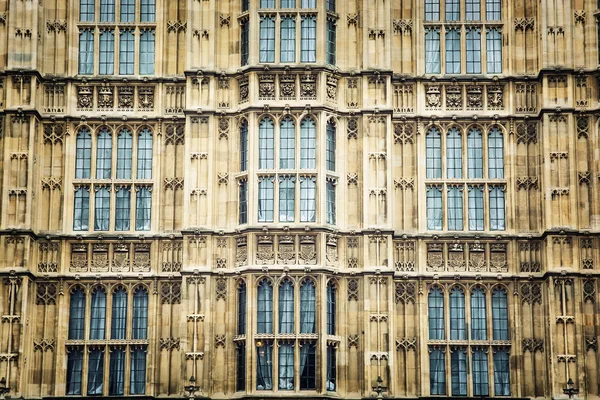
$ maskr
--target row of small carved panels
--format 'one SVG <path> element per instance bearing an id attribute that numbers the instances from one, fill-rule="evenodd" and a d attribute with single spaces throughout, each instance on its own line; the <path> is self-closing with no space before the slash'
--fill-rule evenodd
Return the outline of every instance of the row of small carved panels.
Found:
<path id="1" fill-rule="evenodd" d="M 276 97 L 283 100 L 295 100 L 299 98 L 308 100 L 317 98 L 317 75 L 309 73 L 300 75 L 284 73 L 286 74 L 264 74 L 258 75 L 258 100 L 274 100 Z M 249 101 L 250 91 L 249 85 L 250 81 L 248 76 L 243 76 L 238 78 L 239 92 L 239 103 Z M 335 101 L 337 97 L 337 92 L 338 78 L 328 74 L 326 77 L 326 90 L 327 100 Z"/>
<path id="2" fill-rule="evenodd" d="M 149 272 L 151 268 L 150 243 L 72 243 L 69 270 L 73 272 Z"/>
<path id="3" fill-rule="evenodd" d="M 99 111 L 105 110 L 110 111 L 116 110 L 121 111 L 153 111 L 155 106 L 155 86 L 115 86 L 105 85 L 99 86 L 83 85 L 77 87 L 77 109 L 80 111 L 91 111 L 95 109 Z M 169 86 L 165 88 L 168 96 L 170 91 L 178 89 L 181 91 L 181 95 L 185 95 L 185 86 Z"/>
<path id="4" fill-rule="evenodd" d="M 427 243 L 427 271 L 440 272 L 446 271 L 453 272 L 469 271 L 470 272 L 508 272 L 507 243 L 492 243 L 488 244 L 476 242 L 470 243 L 456 243 Z"/>
<path id="5" fill-rule="evenodd" d="M 255 255 L 256 263 L 260 265 L 282 264 L 286 265 L 297 264 L 316 265 L 318 256 L 316 235 L 279 235 L 276 237 L 273 235 L 258 235 L 257 240 L 256 251 Z M 245 241 L 241 242 L 238 239 L 238 245 L 236 255 L 236 266 L 247 265 L 247 247 Z M 337 238 L 335 241 L 335 247 L 332 246 L 335 253 L 328 251 L 327 260 L 332 262 L 337 260 Z"/>
<path id="6" fill-rule="evenodd" d="M 425 85 L 425 107 L 429 110 L 482 110 L 485 108 L 489 110 L 502 110 L 505 108 L 504 95 L 504 85 L 499 84 L 481 85 L 467 84 L 469 85 L 453 84 L 445 85 L 439 84 L 434 85 Z M 486 94 L 484 99 L 484 90 Z"/>

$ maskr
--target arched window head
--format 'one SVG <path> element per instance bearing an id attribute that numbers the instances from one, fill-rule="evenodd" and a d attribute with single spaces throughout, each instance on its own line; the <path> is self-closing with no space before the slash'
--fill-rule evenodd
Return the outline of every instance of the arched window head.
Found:
<path id="1" fill-rule="evenodd" d="M 132 335 L 132 339 L 147 339 L 148 315 L 148 292 L 146 288 L 142 286 L 139 286 L 134 290 L 133 301 Z"/>
<path id="2" fill-rule="evenodd" d="M 509 340 L 508 323 L 508 304 L 507 295 L 505 290 L 501 288 L 496 288 L 492 294 L 492 304 L 493 340 Z"/>
<path id="3" fill-rule="evenodd" d="M 316 321 L 316 292 L 314 282 L 308 279 L 305 279 L 300 288 L 300 333 L 315 333 Z"/>
<path id="4" fill-rule="evenodd" d="M 445 337 L 444 314 L 444 301 L 443 294 L 440 288 L 434 286 L 430 291 L 428 297 L 429 334 L 429 340 L 443 340 Z"/>
<path id="5" fill-rule="evenodd" d="M 131 130 L 125 128 L 120 130 L 117 139 L 117 179 L 131 179 L 132 163 L 132 157 L 133 139 L 132 135 Z"/>
<path id="6" fill-rule="evenodd" d="M 433 128 L 428 129 L 426 136 L 426 177 L 430 179 L 441 178 L 441 136 L 440 131 L 435 127 L 431 127 Z"/>
<path id="7" fill-rule="evenodd" d="M 279 287 L 279 333 L 286 334 L 294 333 L 294 289 L 292 283 L 288 280 L 284 280 Z"/>
<path id="8" fill-rule="evenodd" d="M 273 333 L 273 289 L 270 281 L 264 278 L 259 284 L 258 288 L 257 305 L 257 333 Z"/>
<path id="9" fill-rule="evenodd" d="M 126 288 L 120 287 L 113 293 L 112 300 L 112 308 L 111 331 L 111 339 L 126 339 L 127 310 L 128 305 Z"/>
<path id="10" fill-rule="evenodd" d="M 315 122 L 311 118 L 307 117 L 301 121 L 301 152 L 300 169 L 316 169 L 316 129 Z"/>
<path id="11" fill-rule="evenodd" d="M 471 291 L 471 340 L 487 340 L 487 322 L 486 299 L 484 289 L 477 287 Z"/>
<path id="12" fill-rule="evenodd" d="M 69 323 L 68 336 L 69 340 L 84 340 L 84 329 L 86 296 L 84 290 L 79 287 L 72 291 L 70 298 Z"/>
<path id="13" fill-rule="evenodd" d="M 106 293 L 104 287 L 96 287 L 92 293 L 90 319 L 90 340 L 105 340 L 106 311 Z"/>
<path id="14" fill-rule="evenodd" d="M 458 287 L 454 287 L 450 292 L 450 340 L 466 340 L 465 323 L 465 296 L 463 290 Z"/>

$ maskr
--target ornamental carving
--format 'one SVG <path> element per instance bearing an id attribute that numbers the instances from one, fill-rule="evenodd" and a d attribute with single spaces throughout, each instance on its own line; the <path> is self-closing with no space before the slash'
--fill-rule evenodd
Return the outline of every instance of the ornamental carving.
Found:
<path id="1" fill-rule="evenodd" d="M 439 85 L 430 85 L 426 87 L 426 96 L 425 100 L 427 108 L 434 109 L 440 109 L 442 105 L 441 100 L 441 91 Z"/>
<path id="2" fill-rule="evenodd" d="M 358 174 L 356 173 L 348 173 L 347 176 L 347 182 L 348 186 L 353 185 L 358 185 Z"/>
<path id="3" fill-rule="evenodd" d="M 462 109 L 462 86 L 454 85 L 446 86 L 446 108 L 449 110 L 458 110 Z"/>
<path id="4" fill-rule="evenodd" d="M 533 18 L 515 18 L 514 21 L 514 27 L 515 31 L 519 31 L 519 30 L 524 32 L 528 30 L 533 30 L 535 25 L 535 19 Z"/>
<path id="5" fill-rule="evenodd" d="M 394 19 L 393 22 L 393 29 L 394 33 L 399 34 L 408 35 L 412 34 L 413 24 L 412 20 L 406 19 L 400 19 L 398 20 Z"/>
<path id="6" fill-rule="evenodd" d="M 595 336 L 586 336 L 585 339 L 586 352 L 588 351 L 592 351 L 597 352 L 598 350 L 598 338 Z"/>
<path id="7" fill-rule="evenodd" d="M 347 282 L 348 298 L 348 300 L 354 300 L 358 301 L 359 299 L 359 283 L 358 279 L 354 278 L 349 278 Z"/>
<path id="8" fill-rule="evenodd" d="M 395 285 L 395 303 L 409 304 L 410 303 L 415 304 L 416 285 L 412 282 L 397 282 Z"/>
<path id="9" fill-rule="evenodd" d="M 151 86 L 138 87 L 138 103 L 140 111 L 154 111 L 154 104 L 155 88 Z"/>
<path id="10" fill-rule="evenodd" d="M 185 141 L 185 129 L 184 124 L 175 123 L 166 125 L 165 134 L 165 144 L 168 145 L 170 144 L 175 145 L 183 145 Z"/>
<path id="11" fill-rule="evenodd" d="M 500 243 L 496 243 L 490 245 L 490 272 L 508 272 L 508 264 L 506 244 Z"/>
<path id="12" fill-rule="evenodd" d="M 539 352 L 544 352 L 544 339 L 526 338 L 522 340 L 522 348 L 523 352 L 527 352 L 527 351 L 532 353 Z"/>
<path id="13" fill-rule="evenodd" d="M 396 339 L 396 350 L 398 351 L 402 350 L 405 352 L 412 351 L 416 351 L 417 342 L 417 338 L 415 337 L 407 337 L 400 339 Z"/>
<path id="14" fill-rule="evenodd" d="M 588 171 L 584 171 L 586 172 L 579 172 L 578 175 L 578 181 L 580 185 L 586 185 L 590 186 L 591 184 L 591 173 Z"/>
<path id="15" fill-rule="evenodd" d="M 353 348 L 358 348 L 359 340 L 359 335 L 357 334 L 353 334 L 355 335 L 349 335 L 347 340 L 348 346 L 348 348 L 355 347 Z"/>
<path id="16" fill-rule="evenodd" d="M 145 243 L 141 243 L 139 244 L 135 244 L 134 247 L 133 272 L 150 272 L 150 245 Z"/>
<path id="17" fill-rule="evenodd" d="M 309 74 L 301 75 L 300 84 L 300 95 L 301 99 L 316 100 L 316 79 L 315 75 Z"/>
<path id="18" fill-rule="evenodd" d="M 279 95 L 281 99 L 295 99 L 296 95 L 296 75 L 290 75 L 284 74 L 286 75 L 279 75 L 279 84 L 280 86 L 279 91 Z"/>
<path id="19" fill-rule="evenodd" d="M 403 145 L 408 144 L 414 144 L 414 134 L 413 125 L 410 123 L 399 123 L 394 125 L 394 143 Z"/>
<path id="20" fill-rule="evenodd" d="M 270 100 L 275 98 L 275 75 L 271 74 L 264 74 L 259 76 L 259 100 Z"/>
<path id="21" fill-rule="evenodd" d="M 353 26 L 358 26 L 359 13 L 351 13 L 347 15 L 347 22 L 348 26 L 355 25 Z"/>
<path id="22" fill-rule="evenodd" d="M 77 109 L 82 110 L 91 111 L 92 107 L 93 90 L 91 86 L 79 86 L 77 89 L 78 96 L 77 99 Z"/>
<path id="23" fill-rule="evenodd" d="M 160 338 L 159 341 L 159 346 L 161 350 L 165 350 L 169 351 L 178 350 L 180 349 L 180 338 L 168 337 L 166 338 Z"/>
<path id="24" fill-rule="evenodd" d="M 225 348 L 226 340 L 226 335 L 223 334 L 223 335 L 216 334 L 215 337 L 215 348 L 219 348 L 220 347 Z"/>
<path id="25" fill-rule="evenodd" d="M 327 100 L 334 101 L 337 99 L 337 91 L 338 79 L 331 75 L 328 75 L 326 81 L 326 92 Z"/>
<path id="26" fill-rule="evenodd" d="M 181 304 L 181 282 L 162 282 L 160 288 L 160 298 L 162 304 Z"/>
<path id="27" fill-rule="evenodd" d="M 98 109 L 111 110 L 114 106 L 114 88 L 110 86 L 99 86 L 98 89 L 98 98 L 97 103 Z"/>
<path id="28" fill-rule="evenodd" d="M 317 263 L 316 239 L 315 236 L 310 236 L 300 236 L 300 244 L 299 259 L 305 264 L 313 265 Z"/>
<path id="29" fill-rule="evenodd" d="M 216 279 L 215 286 L 215 290 L 216 296 L 215 298 L 217 301 L 221 299 L 225 301 L 226 301 L 227 297 L 227 279 L 222 277 L 220 277 Z"/>
<path id="30" fill-rule="evenodd" d="M 262 265 L 270 264 L 274 264 L 274 258 L 273 237 L 269 235 L 259 235 L 257 238 L 257 249 L 256 256 L 257 264 Z"/>
<path id="31" fill-rule="evenodd" d="M 540 283 L 531 283 L 522 283 L 520 287 L 521 289 L 521 298 L 523 303 L 531 304 L 532 305 L 536 303 L 542 305 L 542 292 Z"/>
<path id="32" fill-rule="evenodd" d="M 414 190 L 414 178 L 406 178 L 402 177 L 404 178 L 399 178 L 394 180 L 394 187 L 397 189 L 404 190 L 402 191 L 410 190 Z"/>
<path id="33" fill-rule="evenodd" d="M 358 137 L 358 120 L 355 118 L 349 118 L 347 124 L 347 138 L 350 139 L 352 138 L 357 139 Z"/>
<path id="34" fill-rule="evenodd" d="M 67 26 L 67 21 L 65 20 L 46 20 L 46 28 L 48 32 L 48 33 L 55 32 L 55 33 L 66 32 Z"/>
<path id="35" fill-rule="evenodd" d="M 537 125 L 534 123 L 522 123 L 517 125 L 516 133 L 517 139 L 517 144 L 537 144 Z"/>
<path id="36" fill-rule="evenodd" d="M 57 284 L 53 282 L 38 282 L 36 290 L 36 304 L 41 305 L 45 305 L 56 304 L 56 300 L 58 291 L 57 288 Z"/>
<path id="37" fill-rule="evenodd" d="M 46 352 L 50 351 L 53 352 L 55 347 L 55 343 L 54 339 L 41 339 L 39 340 L 34 340 L 34 351 Z"/>
<path id="38" fill-rule="evenodd" d="M 487 88 L 487 105 L 488 109 L 495 110 L 502 110 L 504 107 L 504 95 L 503 91 L 504 89 L 502 85 L 488 85 Z"/>
<path id="39" fill-rule="evenodd" d="M 66 129 L 66 125 L 59 123 L 52 123 L 50 124 L 44 124 L 43 133 L 43 140 L 44 144 L 50 144 L 54 145 L 59 143 L 63 143 L 64 138 Z"/>
<path id="40" fill-rule="evenodd" d="M 538 188 L 538 177 L 524 176 L 522 177 L 517 177 L 517 189 L 520 190 L 537 190 Z"/>
<path id="41" fill-rule="evenodd" d="M 173 21 L 167 21 L 167 31 L 168 33 L 172 32 L 177 33 L 181 32 L 185 32 L 187 27 L 187 21 L 171 20 Z"/>
<path id="42" fill-rule="evenodd" d="M 483 109 L 483 93 L 482 86 L 475 85 L 467 86 L 467 109 L 474 110 L 478 110 Z"/>
<path id="43" fill-rule="evenodd" d="M 248 101 L 249 97 L 249 80 L 247 76 L 243 76 L 238 78 L 239 96 L 239 101 L 240 103 Z"/>
<path id="44" fill-rule="evenodd" d="M 123 110 L 133 111 L 134 103 L 134 86 L 119 86 L 118 89 L 118 109 Z"/>
<path id="45" fill-rule="evenodd" d="M 278 259 L 278 263 L 286 265 L 291 264 L 295 264 L 296 260 L 295 243 L 294 236 L 288 235 L 278 236 L 278 253 L 277 255 Z"/>
<path id="46" fill-rule="evenodd" d="M 596 283 L 594 279 L 585 279 L 583 282 L 583 297 L 584 303 L 587 302 L 595 303 L 596 291 Z"/>
<path id="47" fill-rule="evenodd" d="M 444 260 L 443 245 L 436 243 L 432 243 L 427 245 L 427 271 L 439 272 L 444 270 Z"/>
<path id="48" fill-rule="evenodd" d="M 236 250 L 236 254 L 235 267 L 239 267 L 247 265 L 248 250 L 247 249 L 247 242 L 246 237 L 238 237 L 236 240 L 237 245 Z"/>

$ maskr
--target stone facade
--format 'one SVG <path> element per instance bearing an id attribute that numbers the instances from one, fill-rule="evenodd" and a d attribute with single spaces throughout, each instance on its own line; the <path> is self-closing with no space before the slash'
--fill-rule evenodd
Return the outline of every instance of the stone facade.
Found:
<path id="1" fill-rule="evenodd" d="M 560 398 L 569 377 L 584 398 L 599 398 L 600 274 L 600 162 L 597 5 L 593 0 L 500 1 L 501 19 L 466 21 L 466 0 L 461 0 L 458 21 L 441 18 L 425 21 L 424 0 L 338 0 L 333 11 L 329 1 L 317 0 L 316 8 L 259 9 L 259 1 L 224 0 L 156 0 L 156 21 L 127 24 L 81 21 L 79 0 L 13 0 L 0 2 L 0 327 L 0 372 L 13 398 L 59 398 L 68 395 L 69 353 L 82 352 L 82 396 L 89 394 L 91 354 L 104 354 L 104 383 L 95 394 L 109 396 L 110 362 L 118 351 L 126 354 L 124 395 L 133 394 L 132 356 L 141 349 L 147 361 L 141 392 L 146 397 L 189 397 L 186 387 L 195 382 L 194 395 L 218 399 L 252 396 L 361 398 L 373 396 L 378 375 L 388 397 L 411 398 L 432 396 L 431 353 L 444 354 L 447 395 L 452 394 L 451 354 L 467 353 L 467 396 L 475 396 L 472 353 L 486 353 L 489 396 L 500 396 L 494 353 L 509 354 L 510 398 Z M 98 74 L 99 41 L 94 42 L 95 68 L 90 75 L 78 74 L 80 35 L 115 30 L 134 33 L 136 47 L 143 33 L 151 29 L 155 38 L 154 74 L 142 75 Z M 485 293 L 487 336 L 476 340 L 431 339 L 431 292 L 442 292 L 445 332 L 451 330 L 449 296 L 455 289 L 466 295 L 467 332 L 475 290 Z M 105 292 L 107 333 L 111 331 L 116 292 L 126 293 L 131 314 L 135 293 L 147 293 L 148 331 L 144 338 L 133 339 L 131 317 L 125 339 L 90 339 L 91 296 Z M 309 118 L 316 130 L 315 164 L 309 167 L 260 166 L 260 127 L 267 117 L 273 122 L 275 155 L 282 153 L 281 127 L 286 120 L 296 128 L 295 163 L 302 163 L 300 126 Z M 275 322 L 281 310 L 276 297 L 284 282 L 291 282 L 296 302 L 294 334 L 262 333 L 257 327 L 258 286 L 273 287 Z M 300 62 L 301 39 L 296 39 L 296 62 L 280 63 L 279 22 L 291 14 L 299 21 L 317 16 L 315 62 Z M 446 31 L 462 32 L 460 74 L 426 74 L 425 34 L 439 31 L 443 50 Z M 482 34 L 482 60 L 486 60 L 486 31 L 501 32 L 501 73 L 466 74 L 465 32 L 473 28 Z M 290 390 L 280 390 L 275 367 L 272 390 L 259 390 L 257 353 L 272 347 L 274 366 L 282 345 L 294 346 L 294 382 Z M 92 172 L 97 169 L 102 131 L 112 142 L 112 175 L 78 175 L 78 137 L 89 131 Z M 280 187 L 286 179 L 294 183 L 295 207 L 282 219 L 281 194 L 274 192 L 275 222 L 270 222 L 258 200 L 262 181 Z M 298 287 L 310 283 L 316 291 L 316 332 L 302 333 Z M 276 20 L 276 62 L 260 63 L 260 18 Z M 482 133 L 484 175 L 468 179 L 470 131 Z M 507 296 L 508 338 L 493 338 L 494 292 Z M 68 333 L 75 292 L 84 294 L 85 335 L 76 340 Z M 302 346 L 316 347 L 315 387 L 302 391 Z M 119 135 L 133 136 L 132 164 L 139 172 L 119 176 Z M 462 176 L 449 178 L 448 138 L 457 130 Z M 428 175 L 428 136 L 439 133 L 440 177 Z M 489 146 L 493 131 L 501 138 L 503 174 L 492 176 Z M 474 226 L 469 203 L 472 191 L 482 192 L 481 227 Z M 124 192 L 131 208 L 125 222 L 116 220 L 115 201 Z M 443 216 L 437 229 L 427 196 L 438 192 Z M 328 24 L 335 25 L 335 66 L 330 61 L 326 41 Z M 328 287 L 335 288 L 335 329 L 328 327 Z M 313 183 L 314 208 L 300 204 L 304 182 Z M 86 230 L 74 209 L 82 198 L 89 198 Z M 141 208 L 138 192 L 151 198 L 145 225 L 137 221 Z M 110 203 L 107 220 L 99 221 L 99 192 L 106 193 Z M 460 197 L 460 214 L 446 213 L 451 193 Z M 149 136 L 151 158 L 139 151 L 145 131 Z M 327 374 L 330 351 L 335 355 L 335 378 Z M 329 162 L 331 130 L 334 142 L 334 167 Z M 242 189 L 246 199 L 245 220 L 240 207 Z M 143 158 L 151 175 L 139 174 Z M 246 309 L 238 309 L 243 286 Z M 248 28 L 247 50 L 240 41 Z M 141 0 L 133 2 L 137 16 Z"/>

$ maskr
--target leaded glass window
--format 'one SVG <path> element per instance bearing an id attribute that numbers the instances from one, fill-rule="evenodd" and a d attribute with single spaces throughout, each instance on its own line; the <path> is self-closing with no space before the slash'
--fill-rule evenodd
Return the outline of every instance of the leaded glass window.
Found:
<path id="1" fill-rule="evenodd" d="M 289 117 L 287 117 L 281 122 L 280 131 L 280 163 L 279 167 L 282 169 L 295 169 L 295 125 L 293 120 Z"/>
<path id="2" fill-rule="evenodd" d="M 151 222 L 151 216 L 152 200 L 151 191 L 150 187 L 138 186 L 136 189 L 136 231 L 145 231 L 150 230 Z"/>
<path id="3" fill-rule="evenodd" d="M 462 137 L 459 130 L 453 127 L 448 131 L 447 140 L 447 176 L 449 179 L 462 178 Z"/>
<path id="4" fill-rule="evenodd" d="M 316 333 L 316 290 L 313 282 L 309 280 L 305 280 L 300 287 L 300 333 Z"/>
<path id="5" fill-rule="evenodd" d="M 274 212 L 274 177 L 259 177 L 258 194 L 258 222 L 273 222 Z"/>
<path id="6" fill-rule="evenodd" d="M 115 348 L 110 352 L 109 375 L 109 395 L 124 395 L 125 367 L 125 350 L 120 348 Z"/>
<path id="7" fill-rule="evenodd" d="M 480 6 L 480 0 L 466 0 L 465 7 L 466 5 L 466 20 L 469 21 L 478 21 L 481 19 Z"/>
<path id="8" fill-rule="evenodd" d="M 248 166 L 248 123 L 244 120 L 240 126 L 240 171 L 243 172 L 247 170 Z"/>
<path id="9" fill-rule="evenodd" d="M 248 221 L 248 184 L 247 180 L 240 180 L 239 183 L 239 224 L 246 224 Z"/>
<path id="10" fill-rule="evenodd" d="M 100 38 L 99 74 L 104 75 L 110 75 L 114 74 L 114 34 L 112 30 L 107 29 L 100 32 Z"/>
<path id="11" fill-rule="evenodd" d="M 493 291 L 492 298 L 492 315 L 493 337 L 494 340 L 509 340 L 508 323 L 508 312 L 507 295 L 505 289 L 498 288 Z"/>
<path id="12" fill-rule="evenodd" d="M 90 75 L 94 73 L 94 36 L 93 31 L 89 28 L 80 30 L 79 38 L 79 64 L 78 73 L 82 75 Z M 92 16 L 93 19 L 93 13 Z"/>
<path id="13" fill-rule="evenodd" d="M 326 296 L 327 304 L 327 335 L 336 335 L 336 287 L 331 281 L 327 286 Z"/>
<path id="14" fill-rule="evenodd" d="M 487 324 L 486 301 L 486 297 L 484 291 L 478 287 L 471 292 L 471 340 L 487 340 Z"/>
<path id="15" fill-rule="evenodd" d="M 85 318 L 86 296 L 82 288 L 75 288 L 70 296 L 69 322 L 68 331 L 68 340 L 84 340 L 84 324 Z"/>
<path id="16" fill-rule="evenodd" d="M 429 334 L 429 340 L 443 340 L 445 337 L 444 312 L 444 298 L 441 289 L 435 287 L 430 290 L 428 297 Z"/>
<path id="17" fill-rule="evenodd" d="M 145 128 L 140 131 L 138 138 L 137 163 L 137 179 L 151 179 L 152 177 L 153 144 L 153 140 L 152 133 L 148 128 Z"/>
<path id="18" fill-rule="evenodd" d="M 448 74 L 460 74 L 461 70 L 461 56 L 460 31 L 458 27 L 451 27 L 446 29 L 445 46 L 446 46 L 445 51 L 446 58 L 445 71 Z"/>
<path id="19" fill-rule="evenodd" d="M 120 37 L 119 65 L 119 74 L 124 75 L 134 75 L 134 43 L 135 41 L 133 31 L 129 30 L 121 31 Z"/>
<path id="20" fill-rule="evenodd" d="M 467 74 L 481 74 L 481 32 L 480 28 L 476 27 L 467 27 L 466 30 L 466 70 Z"/>
<path id="21" fill-rule="evenodd" d="M 503 136 L 499 128 L 495 127 L 490 130 L 488 138 L 488 177 L 491 179 L 500 179 L 504 178 L 504 159 Z"/>
<path id="22" fill-rule="evenodd" d="M 486 16 L 487 20 L 494 21 L 501 20 L 501 0 L 486 0 Z"/>
<path id="23" fill-rule="evenodd" d="M 315 222 L 316 218 L 316 177 L 300 177 L 300 222 Z"/>
<path id="24" fill-rule="evenodd" d="M 91 134 L 89 130 L 84 128 L 78 132 L 76 142 L 76 161 L 75 178 L 80 179 L 90 179 L 91 163 L 91 151 L 92 145 Z"/>
<path id="25" fill-rule="evenodd" d="M 294 333 L 294 289 L 292 284 L 288 279 L 279 286 L 279 334 L 289 334 Z"/>
<path id="26" fill-rule="evenodd" d="M 111 331 L 111 339 L 117 339 L 122 340 L 126 339 L 127 311 L 128 306 L 127 293 L 124 288 L 119 288 L 113 293 L 112 300 L 112 308 Z"/>
<path id="27" fill-rule="evenodd" d="M 428 21 L 436 21 L 440 19 L 440 5 L 439 0 L 425 0 L 425 20 Z"/>
<path id="28" fill-rule="evenodd" d="M 135 0 L 121 0 L 120 11 L 120 21 L 123 22 L 134 22 L 135 18 Z"/>
<path id="29" fill-rule="evenodd" d="M 80 21 L 83 22 L 90 22 L 94 21 L 95 9 L 95 0 L 80 0 Z"/>
<path id="30" fill-rule="evenodd" d="M 246 389 L 246 345 L 242 343 L 237 346 L 236 351 L 236 391 L 245 391 Z"/>
<path id="31" fill-rule="evenodd" d="M 445 5 L 445 19 L 448 21 L 458 21 L 460 18 L 460 1 L 458 0 L 446 0 Z"/>
<path id="32" fill-rule="evenodd" d="M 246 305 L 247 297 L 246 286 L 245 282 L 241 282 L 238 288 L 238 297 L 237 312 L 238 316 L 237 321 L 237 335 L 246 335 L 246 320 L 247 322 L 246 313 Z"/>
<path id="33" fill-rule="evenodd" d="M 133 139 L 131 131 L 128 129 L 122 129 L 119 133 L 117 139 L 117 171 L 116 175 L 117 179 L 131 179 L 132 171 L 132 157 Z"/>
<path id="34" fill-rule="evenodd" d="M 477 347 L 473 353 L 472 359 L 473 379 L 473 392 L 474 396 L 489 396 L 488 368 L 488 359 L 487 352 L 483 349 L 477 349 Z"/>
<path id="35" fill-rule="evenodd" d="M 450 340 L 466 340 L 465 321 L 465 296 L 463 291 L 458 287 L 454 287 L 450 292 Z"/>
<path id="36" fill-rule="evenodd" d="M 274 126 L 273 122 L 270 118 L 266 118 L 261 121 L 259 129 L 259 169 L 274 169 Z"/>
<path id="37" fill-rule="evenodd" d="M 281 19 L 280 28 L 280 60 L 282 63 L 295 62 L 296 40 L 296 22 L 294 17 L 285 17 Z"/>
<path id="38" fill-rule="evenodd" d="M 425 74 L 438 74 L 441 72 L 440 61 L 440 31 L 438 27 L 426 27 L 425 30 Z"/>
<path id="39" fill-rule="evenodd" d="M 264 16 L 260 16 L 260 25 L 259 62 L 264 63 L 271 63 L 275 61 L 275 21 L 274 17 Z"/>
<path id="40" fill-rule="evenodd" d="M 89 187 L 81 186 L 75 188 L 74 209 L 74 215 L 73 230 L 78 231 L 84 231 L 89 229 Z"/>
<path id="41" fill-rule="evenodd" d="M 134 290 L 133 299 L 132 333 L 132 339 L 148 339 L 148 292 L 143 286 L 139 286 Z"/>
<path id="42" fill-rule="evenodd" d="M 271 284 L 272 283 L 266 280 L 262 280 L 258 286 L 257 309 L 257 333 L 273 333 L 273 329 L 272 325 L 273 319 L 273 289 Z"/>
<path id="43" fill-rule="evenodd" d="M 73 349 L 68 352 L 67 368 L 66 379 L 66 395 L 82 395 L 82 383 L 83 361 L 83 349 Z"/>
<path id="44" fill-rule="evenodd" d="M 484 202 L 483 185 L 468 185 L 468 208 L 469 230 L 474 231 L 480 231 L 484 230 Z"/>
<path id="45" fill-rule="evenodd" d="M 505 230 L 505 205 L 504 186 L 491 186 L 490 189 L 489 199 L 490 215 L 490 230 Z"/>
<path id="46" fill-rule="evenodd" d="M 146 29 L 141 32 L 140 38 L 140 50 L 139 71 L 140 75 L 151 75 L 155 72 L 154 68 L 155 62 L 155 31 L 150 29 Z"/>
<path id="47" fill-rule="evenodd" d="M 447 207 L 448 209 L 448 230 L 463 230 L 463 185 L 452 185 L 448 187 Z"/>
<path id="48" fill-rule="evenodd" d="M 328 179 L 326 183 L 326 223 L 336 225 L 336 190 L 335 181 Z"/>
<path id="49" fill-rule="evenodd" d="M 89 352 L 88 361 L 88 376 L 87 394 L 91 396 L 96 395 L 100 396 L 103 392 L 104 382 L 104 349 L 94 348 Z"/>
<path id="50" fill-rule="evenodd" d="M 316 169 L 316 131 L 315 122 L 309 118 L 305 118 L 301 123 L 301 150 L 300 169 Z"/>
<path id="51" fill-rule="evenodd" d="M 105 340 L 106 312 L 106 293 L 103 288 L 96 287 L 92 294 L 91 302 L 90 337 L 89 335 L 90 340 Z"/>
<path id="52" fill-rule="evenodd" d="M 155 22 L 155 0 L 141 0 L 140 11 L 140 18 L 141 22 Z"/>
<path id="53" fill-rule="evenodd" d="M 427 224 L 427 230 L 442 230 L 442 196 L 441 187 L 436 185 L 426 186 L 426 202 Z"/>
<path id="54" fill-rule="evenodd" d="M 312 390 L 316 389 L 316 348 L 315 344 L 311 343 L 305 343 L 300 350 L 300 390 Z"/>
<path id="55" fill-rule="evenodd" d="M 257 346 L 257 383 L 256 390 L 272 390 L 273 387 L 272 382 L 273 369 L 272 366 L 272 346 L 268 343 Z"/>
<path id="56" fill-rule="evenodd" d="M 468 159 L 468 176 L 470 179 L 477 178 L 475 179 L 483 178 L 483 152 L 482 135 L 480 130 L 476 128 L 470 129 L 467 137 Z"/>
<path id="57" fill-rule="evenodd" d="M 326 62 L 329 64 L 334 65 L 336 64 L 336 22 L 333 20 L 328 20 L 326 28 L 327 32 Z M 329 3 L 334 0 L 328 0 Z"/>
<path id="58" fill-rule="evenodd" d="M 300 18 L 302 19 L 301 26 L 301 62 L 306 63 L 312 63 L 316 61 L 316 16 L 310 15 L 305 15 Z M 314 6 L 309 8 L 315 8 Z"/>
<path id="59" fill-rule="evenodd" d="M 430 350 L 429 356 L 430 370 L 430 395 L 446 395 L 446 358 L 444 350 L 438 348 L 434 348 Z"/>
<path id="60" fill-rule="evenodd" d="M 509 351 L 506 349 L 495 350 L 493 357 L 494 371 L 494 392 L 496 396 L 510 396 L 510 372 Z"/>
<path id="61" fill-rule="evenodd" d="M 131 355 L 130 378 L 130 394 L 135 395 L 145 394 L 146 376 L 146 364 L 147 350 L 144 348 L 132 348 Z"/>
<path id="62" fill-rule="evenodd" d="M 249 53 L 249 20 L 245 20 L 241 22 L 240 33 L 241 37 L 240 44 L 240 62 L 242 66 L 248 65 Z"/>
<path id="63" fill-rule="evenodd" d="M 112 155 L 112 136 L 110 132 L 107 128 L 102 128 L 98 136 L 97 141 L 96 164 L 96 179 L 111 179 Z"/>
<path id="64" fill-rule="evenodd" d="M 336 163 L 336 127 L 334 123 L 330 121 L 327 125 L 326 130 L 326 165 L 328 171 L 335 171 Z"/>
<path id="65" fill-rule="evenodd" d="M 115 20 L 115 0 L 100 0 L 100 22 L 114 22 Z"/>
<path id="66" fill-rule="evenodd" d="M 486 41 L 487 74 L 492 74 L 496 73 L 497 74 L 502 73 L 502 45 L 501 28 L 496 27 L 492 28 L 487 28 Z"/>
<path id="67" fill-rule="evenodd" d="M 295 183 L 296 177 L 293 175 L 284 175 L 279 177 L 279 222 L 293 222 L 295 219 Z"/>
<path id="68" fill-rule="evenodd" d="M 429 179 L 441 178 L 441 135 L 439 129 L 434 127 L 427 130 L 426 141 L 426 177 Z"/>
<path id="69" fill-rule="evenodd" d="M 467 371 L 466 348 L 454 348 L 451 353 L 451 378 L 452 396 L 467 396 Z"/>
<path id="70" fill-rule="evenodd" d="M 279 390 L 294 390 L 294 348 L 293 344 L 285 343 L 280 345 L 279 349 L 279 368 L 278 372 L 279 384 L 278 386 Z"/>
<path id="71" fill-rule="evenodd" d="M 94 231 L 106 231 L 109 229 L 110 217 L 110 192 L 109 187 L 105 186 L 95 187 L 95 208 Z"/>

